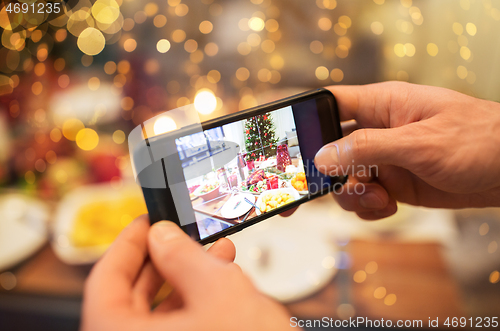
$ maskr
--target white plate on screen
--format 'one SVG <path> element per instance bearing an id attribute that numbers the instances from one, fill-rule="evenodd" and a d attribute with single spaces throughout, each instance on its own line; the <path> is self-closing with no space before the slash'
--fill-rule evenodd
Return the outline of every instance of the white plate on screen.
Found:
<path id="1" fill-rule="evenodd" d="M 244 200 L 246 197 L 250 202 L 255 203 L 255 196 L 251 194 L 247 193 L 243 193 L 241 194 L 237 194 L 229 198 L 220 211 L 222 217 L 229 219 L 233 219 L 242 216 L 248 212 L 253 206 L 253 205 Z"/>
<path id="2" fill-rule="evenodd" d="M 33 198 L 17 193 L 10 193 L 0 197 L 0 271 L 8 269 L 27 258 L 37 251 L 44 245 L 47 240 L 47 230 L 46 225 L 49 215 L 48 207 L 42 202 Z"/>
<path id="3" fill-rule="evenodd" d="M 295 200 L 301 199 L 300 195 L 297 190 L 296 190 L 292 188 L 281 188 L 279 189 L 275 189 L 264 191 L 259 197 L 256 203 L 257 206 L 259 207 L 261 203 L 263 198 L 269 195 L 273 195 L 279 193 L 286 193 L 291 195 L 294 199 Z M 261 212 L 259 209 L 256 209 L 256 214 L 260 216 Z"/>

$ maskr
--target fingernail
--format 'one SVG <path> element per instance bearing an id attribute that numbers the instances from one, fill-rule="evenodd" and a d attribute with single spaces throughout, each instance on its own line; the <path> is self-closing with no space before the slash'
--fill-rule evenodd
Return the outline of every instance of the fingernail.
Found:
<path id="1" fill-rule="evenodd" d="M 182 234 L 182 232 L 178 226 L 174 223 L 169 221 L 161 221 L 154 224 L 151 229 L 154 238 L 159 241 L 168 241 L 178 237 Z"/>
<path id="2" fill-rule="evenodd" d="M 337 166 L 339 163 L 339 155 L 338 146 L 334 144 L 330 144 L 332 145 L 326 145 L 321 148 L 317 153 L 315 157 L 314 162 L 317 167 L 320 166 Z"/>
<path id="3" fill-rule="evenodd" d="M 374 193 L 373 192 L 369 192 L 360 196 L 359 201 L 359 205 L 364 208 L 371 209 L 380 209 L 385 207 L 385 206 L 382 200 Z"/>

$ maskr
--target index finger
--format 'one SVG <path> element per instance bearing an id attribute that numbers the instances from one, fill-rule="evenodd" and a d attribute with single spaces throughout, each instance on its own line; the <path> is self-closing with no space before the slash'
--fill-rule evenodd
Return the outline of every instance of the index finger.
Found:
<path id="1" fill-rule="evenodd" d="M 376 84 L 345 86 L 340 85 L 327 87 L 335 96 L 339 111 L 341 121 L 355 120 L 361 127 L 368 128 L 387 128 L 391 127 L 391 108 L 397 108 L 408 99 L 409 88 L 410 84 L 398 82 L 385 82 Z"/>
<path id="2" fill-rule="evenodd" d="M 127 227 L 122 232 L 104 255 L 94 267 L 86 283 L 85 294 L 87 304 L 95 307 L 112 306 L 117 306 L 129 303 L 132 299 L 132 289 L 147 256 L 147 237 L 150 226 L 147 215 L 143 215 L 135 220 Z"/>

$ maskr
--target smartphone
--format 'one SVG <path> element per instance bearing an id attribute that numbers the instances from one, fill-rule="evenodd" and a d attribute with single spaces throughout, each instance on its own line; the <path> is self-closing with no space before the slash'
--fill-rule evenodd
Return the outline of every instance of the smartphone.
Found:
<path id="1" fill-rule="evenodd" d="M 152 224 L 161 220 L 175 221 L 193 240 L 206 244 L 236 232 L 341 187 L 348 178 L 342 176 L 332 177 L 320 173 L 313 163 L 315 155 L 323 145 L 341 138 L 342 134 L 336 100 L 332 92 L 321 88 L 201 123 L 195 128 L 187 127 L 150 137 L 142 131 L 145 144 L 130 153 L 135 164 L 150 155 L 152 162 L 138 174 L 138 180 L 141 185 Z M 170 150 L 167 156 L 154 159 L 151 155 L 160 151 Z"/>

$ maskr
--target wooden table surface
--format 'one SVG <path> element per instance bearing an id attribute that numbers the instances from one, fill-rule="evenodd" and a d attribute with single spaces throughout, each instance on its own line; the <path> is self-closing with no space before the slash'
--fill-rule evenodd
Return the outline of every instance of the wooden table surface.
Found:
<path id="1" fill-rule="evenodd" d="M 422 319 L 425 327 L 429 317 L 433 319 L 439 317 L 439 322 L 444 322 L 446 317 L 465 316 L 462 305 L 458 286 L 447 269 L 441 254 L 441 246 L 437 244 L 416 244 L 380 241 L 353 241 L 348 244 L 347 251 L 351 259 L 351 266 L 348 272 L 351 280 L 356 272 L 366 270 L 368 263 L 376 262 L 377 268 L 373 274 L 367 274 L 365 280 L 359 283 L 351 281 L 349 285 L 351 289 L 351 303 L 354 309 L 355 315 L 375 319 L 391 319 L 395 321 L 399 319 Z M 293 315 L 306 316 L 313 318 L 332 317 L 338 317 L 341 294 L 337 277 L 318 293 L 306 299 L 287 306 Z M 384 287 L 387 295 L 381 299 L 375 298 L 374 293 L 378 287 Z M 383 300 L 390 294 L 394 294 L 396 298 L 395 304 L 387 305 Z"/>
<path id="2" fill-rule="evenodd" d="M 350 301 L 356 316 L 390 319 L 422 319 L 425 324 L 429 317 L 439 317 L 441 322 L 448 316 L 464 316 L 458 286 L 450 275 L 441 256 L 441 247 L 436 244 L 413 244 L 383 241 L 352 241 L 345 248 L 351 262 L 350 268 L 346 270 L 348 283 L 341 283 L 339 274 L 321 291 L 305 299 L 286 305 L 292 315 L 309 318 L 338 317 L 342 294 L 348 288 Z M 57 259 L 48 244 L 31 259 L 11 271 L 15 274 L 17 281 L 16 287 L 9 294 L 38 294 L 50 296 L 67 297 L 81 296 L 85 279 L 90 269 L 89 267 L 68 266 Z M 386 295 L 393 294 L 397 297 L 393 305 L 384 304 L 384 298 L 378 299 L 374 297 L 374 290 L 383 286 L 387 291 Z M 365 270 L 370 262 L 372 267 L 376 264 L 376 272 L 367 274 L 366 279 L 359 283 L 352 281 L 352 275 L 359 271 Z"/>

